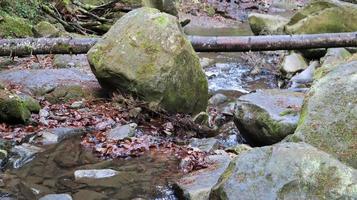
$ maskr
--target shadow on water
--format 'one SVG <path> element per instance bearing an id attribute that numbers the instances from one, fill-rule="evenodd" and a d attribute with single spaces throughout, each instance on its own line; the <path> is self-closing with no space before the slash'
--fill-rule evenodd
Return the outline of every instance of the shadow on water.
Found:
<path id="1" fill-rule="evenodd" d="M 69 194 L 76 200 L 81 200 L 92 199 L 88 196 L 97 196 L 101 199 L 138 199 L 173 200 L 177 199 L 174 194 L 171 188 L 170 183 L 181 175 L 178 169 L 178 162 L 175 158 L 153 152 L 147 154 L 138 158 L 107 160 L 101 160 L 91 153 L 90 150 L 81 147 L 79 138 L 73 138 L 65 141 L 57 145 L 50 147 L 44 152 L 39 154 L 32 162 L 17 170 L 8 170 L 4 173 L 3 177 L 5 188 L 0 190 L 0 193 L 9 193 L 16 199 L 36 199 L 46 194 L 61 193 L 65 193 Z M 75 180 L 74 175 L 74 171 L 79 169 L 112 169 L 118 171 L 118 175 L 109 178 L 97 179 L 83 179 Z"/>

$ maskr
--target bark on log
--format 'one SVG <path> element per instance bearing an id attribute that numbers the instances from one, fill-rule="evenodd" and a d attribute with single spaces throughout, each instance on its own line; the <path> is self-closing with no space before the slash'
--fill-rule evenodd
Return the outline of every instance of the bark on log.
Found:
<path id="1" fill-rule="evenodd" d="M 286 35 L 264 36 L 245 36 L 241 37 L 235 36 L 230 37 L 188 36 L 194 48 L 198 52 L 231 52 L 254 51 L 288 50 L 301 49 L 322 48 L 345 47 L 357 47 L 357 32 L 352 32 L 350 33 L 334 33 L 322 34 L 300 35 Z M 100 38 L 26 38 L 24 39 L 0 39 L 0 56 L 17 56 L 43 54 L 85 54 Z"/>

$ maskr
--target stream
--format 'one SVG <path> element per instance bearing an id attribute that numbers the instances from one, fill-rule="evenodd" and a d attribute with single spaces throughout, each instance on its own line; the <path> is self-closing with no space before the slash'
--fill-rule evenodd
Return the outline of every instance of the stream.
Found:
<path id="1" fill-rule="evenodd" d="M 8 169 L 1 175 L 3 180 L 2 187 L 0 189 L 0 199 L 37 199 L 47 194 L 60 194 L 65 193 L 69 194 L 76 200 L 99 199 L 132 199 L 173 200 L 178 199 L 175 195 L 174 191 L 171 186 L 171 183 L 181 177 L 182 173 L 178 169 L 179 161 L 175 158 L 155 152 L 151 152 L 137 158 L 125 159 L 101 160 L 89 150 L 84 148 L 80 144 L 80 138 L 76 137 L 66 140 L 56 145 L 45 146 L 45 151 L 41 152 L 30 162 L 24 166 L 18 169 Z M 252 66 L 248 64 L 243 64 L 242 53 L 199 53 L 200 57 L 210 61 L 210 62 L 204 69 L 209 81 L 209 91 L 211 95 L 218 93 L 222 93 L 229 97 L 231 103 L 241 95 L 257 89 L 272 88 L 276 88 L 277 86 L 275 75 L 270 70 L 263 68 L 259 74 L 251 75 Z M 84 179 L 76 180 L 74 176 L 74 172 L 80 169 L 112 169 L 119 172 L 116 176 L 100 179 Z"/>

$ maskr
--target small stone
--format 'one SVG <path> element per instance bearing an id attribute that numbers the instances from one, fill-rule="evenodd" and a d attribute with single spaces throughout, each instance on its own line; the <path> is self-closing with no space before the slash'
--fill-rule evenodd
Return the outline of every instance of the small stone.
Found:
<path id="1" fill-rule="evenodd" d="M 113 129 L 107 134 L 107 138 L 111 140 L 121 140 L 126 138 L 133 137 L 135 134 L 135 132 L 137 125 L 136 123 L 130 123 L 132 124 L 122 125 L 124 126 L 119 126 Z"/>
<path id="2" fill-rule="evenodd" d="M 209 99 L 209 104 L 213 106 L 217 106 L 227 101 L 228 99 L 228 97 L 222 94 L 219 93 L 214 95 Z"/>
<path id="3" fill-rule="evenodd" d="M 300 71 L 305 70 L 308 66 L 305 60 L 302 56 L 301 54 L 293 53 L 292 53 L 287 56 L 285 56 L 285 57 L 282 64 L 280 68 L 280 71 L 284 74 L 293 74 Z"/>
<path id="4" fill-rule="evenodd" d="M 39 114 L 40 117 L 46 118 L 50 116 L 50 114 L 48 110 L 46 109 L 40 109 Z"/>
<path id="5" fill-rule="evenodd" d="M 70 108 L 75 109 L 83 108 L 84 106 L 84 102 L 82 101 L 77 101 L 73 102 L 70 106 Z"/>
<path id="6" fill-rule="evenodd" d="M 39 200 L 72 200 L 72 197 L 68 194 L 49 194 L 47 195 L 46 195 L 40 198 Z"/>
<path id="7" fill-rule="evenodd" d="M 196 138 L 191 138 L 189 146 L 195 148 L 196 148 L 200 150 L 205 152 L 209 152 L 213 151 L 218 148 L 218 140 L 214 138 L 200 138 L 202 139 Z"/>
<path id="8" fill-rule="evenodd" d="M 89 170 L 77 170 L 74 172 L 74 176 L 76 180 L 85 178 L 90 179 L 99 179 L 112 177 L 117 175 L 120 172 L 110 169 L 93 169 Z"/>
<path id="9" fill-rule="evenodd" d="M 129 111 L 129 116 L 133 118 L 135 118 L 141 113 L 142 109 L 139 107 L 135 107 L 137 108 L 134 108 L 130 110 Z"/>

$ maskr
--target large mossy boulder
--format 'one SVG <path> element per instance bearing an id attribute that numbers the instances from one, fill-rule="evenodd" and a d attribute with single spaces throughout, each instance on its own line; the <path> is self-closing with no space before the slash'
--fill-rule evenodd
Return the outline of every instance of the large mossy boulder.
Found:
<path id="1" fill-rule="evenodd" d="M 31 112 L 39 112 L 40 108 L 38 101 L 37 101 L 31 97 L 26 95 L 17 95 L 3 89 L 0 89 L 0 122 L 17 123 L 26 123 L 29 119 L 31 116 Z"/>
<path id="2" fill-rule="evenodd" d="M 282 16 L 265 14 L 255 13 L 250 13 L 248 17 L 250 27 L 252 31 L 255 35 L 261 35 L 278 34 L 282 34 L 284 29 L 284 27 L 289 21 L 290 20 Z"/>
<path id="3" fill-rule="evenodd" d="M 293 134 L 297 126 L 300 109 L 302 105 L 304 97 L 304 94 L 285 90 L 271 89 L 273 90 L 261 90 L 254 93 L 248 94 L 240 97 L 237 103 L 234 118 L 235 123 L 240 132 L 248 142 L 254 145 L 265 145 L 273 144 L 280 141 L 290 134 Z"/>
<path id="4" fill-rule="evenodd" d="M 208 102 L 208 85 L 207 80 L 199 62 L 199 59 L 192 46 L 184 34 L 178 22 L 176 17 L 163 13 L 156 9 L 144 7 L 130 12 L 118 21 L 103 38 L 88 53 L 88 59 L 91 66 L 92 70 L 103 87 L 110 90 L 117 90 L 135 95 L 149 102 L 157 103 L 169 112 L 197 113 L 205 110 Z"/>
<path id="5" fill-rule="evenodd" d="M 356 168 L 357 166 L 357 155 L 356 151 L 357 137 L 356 138 L 357 123 L 357 60 L 338 66 L 333 70 L 315 82 L 309 92 L 303 106 L 298 126 L 294 134 L 287 140 L 294 141 L 304 141 L 335 156 L 340 160 Z"/>
<path id="6" fill-rule="evenodd" d="M 11 37 L 15 38 L 20 38 L 33 36 L 32 27 L 28 21 L 22 18 L 14 16 L 12 16 L 0 12 L 0 38 L 9 38 Z"/>
<path id="7" fill-rule="evenodd" d="M 291 19 L 287 26 L 285 27 L 285 31 L 290 34 L 304 34 L 325 33 L 350 32 L 357 31 L 357 24 L 355 23 L 357 20 L 357 5 L 343 2 L 335 0 L 317 0 L 319 1 L 314 1 L 303 9 L 295 14 Z"/>
<path id="8" fill-rule="evenodd" d="M 343 164 L 328 154 L 320 150 L 305 143 L 280 143 L 275 145 L 249 150 L 242 153 L 234 160 L 220 178 L 220 181 L 213 189 L 209 199 L 218 200 L 252 200 L 250 199 L 261 200 L 292 199 L 327 199 L 331 200 L 340 199 L 354 199 L 357 195 L 357 171 Z"/>

